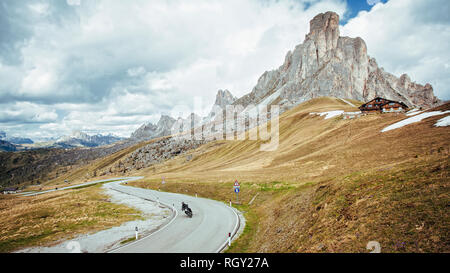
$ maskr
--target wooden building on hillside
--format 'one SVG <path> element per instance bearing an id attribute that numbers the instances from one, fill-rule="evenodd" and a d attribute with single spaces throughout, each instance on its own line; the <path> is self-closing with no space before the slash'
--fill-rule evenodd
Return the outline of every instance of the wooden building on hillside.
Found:
<path id="1" fill-rule="evenodd" d="M 403 112 L 407 110 L 408 106 L 402 102 L 399 102 L 379 97 L 377 97 L 372 100 L 360 106 L 359 108 L 363 113 L 378 112 L 383 112 L 387 113 L 392 112 Z"/>

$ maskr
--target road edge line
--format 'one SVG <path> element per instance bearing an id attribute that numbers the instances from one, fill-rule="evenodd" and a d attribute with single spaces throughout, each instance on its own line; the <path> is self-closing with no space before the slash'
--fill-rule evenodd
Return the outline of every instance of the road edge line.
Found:
<path id="1" fill-rule="evenodd" d="M 237 220 L 236 224 L 232 233 L 231 239 L 230 240 L 236 235 L 238 230 L 239 230 L 240 224 L 240 218 L 238 214 L 236 213 L 235 208 L 224 205 L 226 206 L 231 210 L 232 210 L 235 215 L 237 219 Z M 220 253 L 226 248 L 228 243 L 228 239 L 226 239 L 226 240 L 220 247 L 216 252 L 216 253 Z"/>

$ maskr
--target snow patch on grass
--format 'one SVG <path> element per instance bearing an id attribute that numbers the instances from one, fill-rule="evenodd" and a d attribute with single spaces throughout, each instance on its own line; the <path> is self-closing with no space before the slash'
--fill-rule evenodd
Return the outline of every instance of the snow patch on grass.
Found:
<path id="1" fill-rule="evenodd" d="M 407 116 L 411 116 L 416 115 L 423 112 L 424 111 L 418 111 L 420 110 L 416 108 L 412 110 L 407 112 L 406 115 Z"/>
<path id="2" fill-rule="evenodd" d="M 437 111 L 427 112 L 413 116 L 404 120 L 398 122 L 388 126 L 381 130 L 381 132 L 386 132 L 395 129 L 400 128 L 407 125 L 418 122 L 426 118 L 434 116 L 441 115 L 448 113 L 450 113 L 450 110 L 442 112 L 443 111 Z"/>
<path id="3" fill-rule="evenodd" d="M 353 107 L 356 107 L 354 104 L 346 100 L 341 98 L 341 100 Z"/>
<path id="4" fill-rule="evenodd" d="M 325 116 L 324 120 L 325 119 L 329 119 L 343 114 L 345 112 L 342 110 L 336 110 L 332 111 L 324 112 L 315 113 L 317 112 L 310 113 L 310 115 L 314 115 Z"/>
<path id="5" fill-rule="evenodd" d="M 437 127 L 441 127 L 450 126 L 450 115 L 448 116 L 447 116 L 437 121 L 435 125 Z"/>

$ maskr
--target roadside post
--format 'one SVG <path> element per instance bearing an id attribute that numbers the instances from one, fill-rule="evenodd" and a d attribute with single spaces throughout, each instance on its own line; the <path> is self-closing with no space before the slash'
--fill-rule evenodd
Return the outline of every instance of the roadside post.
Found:
<path id="1" fill-rule="evenodd" d="M 239 203 L 239 196 L 238 198 L 240 190 L 240 185 L 238 181 L 239 180 L 235 180 L 234 185 L 234 191 L 236 194 L 237 203 Z"/>
<path id="2" fill-rule="evenodd" d="M 136 240 L 138 240 L 138 228 L 136 225 L 135 232 Z"/>
<path id="3" fill-rule="evenodd" d="M 231 246 L 231 233 L 228 233 L 228 246 Z"/>

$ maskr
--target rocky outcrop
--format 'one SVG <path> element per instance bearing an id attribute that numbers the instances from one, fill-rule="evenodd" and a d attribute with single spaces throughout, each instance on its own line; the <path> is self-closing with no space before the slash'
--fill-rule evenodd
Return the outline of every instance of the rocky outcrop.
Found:
<path id="1" fill-rule="evenodd" d="M 178 139 L 169 137 L 155 141 L 140 148 L 134 151 L 130 154 L 114 164 L 98 172 L 101 175 L 106 175 L 122 173 L 126 173 L 133 170 L 137 170 L 148 167 L 179 155 L 196 148 L 206 142 L 203 140 L 192 140 Z M 189 160 L 193 159 L 191 155 Z"/>
<path id="2" fill-rule="evenodd" d="M 257 104 L 271 96 L 271 100 L 268 104 L 275 101 L 282 106 L 282 110 L 288 109 L 292 106 L 315 97 L 325 96 L 366 101 L 378 96 L 403 102 L 410 106 L 429 107 L 434 106 L 440 102 L 434 95 L 430 84 L 422 85 L 412 82 L 406 74 L 398 78 L 378 67 L 375 59 L 368 56 L 365 42 L 361 38 L 339 37 L 339 16 L 333 12 L 326 12 L 315 16 L 310 22 L 310 31 L 306 36 L 303 44 L 298 45 L 294 50 L 287 53 L 284 64 L 277 69 L 263 73 L 256 85 L 250 93 L 237 100 L 234 104 L 240 104 L 246 106 L 250 104 Z"/>

